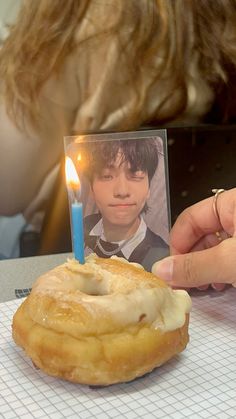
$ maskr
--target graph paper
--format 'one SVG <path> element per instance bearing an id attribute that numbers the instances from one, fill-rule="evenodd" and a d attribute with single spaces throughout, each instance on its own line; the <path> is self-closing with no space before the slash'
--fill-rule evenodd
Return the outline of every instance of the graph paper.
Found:
<path id="1" fill-rule="evenodd" d="M 223 419 L 236 417 L 236 289 L 229 289 L 222 293 L 203 293 L 197 292 L 192 296 L 193 304 L 190 323 L 190 342 L 184 352 L 153 372 L 129 383 L 97 388 L 75 384 L 51 377 L 33 367 L 31 362 L 25 355 L 22 349 L 16 346 L 11 337 L 11 324 L 13 314 L 22 300 L 13 300 L 9 302 L 0 304 L 0 417 L 5 419 L 24 418 L 84 418 L 128 418 L 172 418 L 176 419 L 187 418 L 218 418 Z"/>

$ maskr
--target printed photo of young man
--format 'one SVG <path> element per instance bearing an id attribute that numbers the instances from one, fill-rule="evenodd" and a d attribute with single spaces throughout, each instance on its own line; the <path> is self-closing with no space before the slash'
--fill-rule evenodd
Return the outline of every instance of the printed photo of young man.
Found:
<path id="1" fill-rule="evenodd" d="M 125 258 L 130 262 L 141 263 L 145 269 L 150 270 L 154 262 L 168 255 L 169 247 L 167 243 L 147 226 L 144 217 L 148 210 L 147 202 L 150 196 L 150 185 L 158 165 L 158 151 L 155 139 L 135 139 L 91 142 L 83 145 L 83 160 L 87 162 L 83 173 L 89 182 L 92 195 L 97 208 L 98 212 L 89 215 L 84 218 L 85 242 L 86 255 L 94 251 L 99 257 L 107 257 L 116 256 Z"/>

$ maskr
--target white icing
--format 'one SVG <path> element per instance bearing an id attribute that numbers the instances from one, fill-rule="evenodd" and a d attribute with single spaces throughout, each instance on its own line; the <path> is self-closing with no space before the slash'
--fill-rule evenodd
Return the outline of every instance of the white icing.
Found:
<path id="1" fill-rule="evenodd" d="M 191 309 L 191 300 L 187 292 L 183 290 L 173 290 L 168 287 L 153 287 L 153 283 L 149 284 L 147 280 L 139 281 L 138 288 L 134 281 L 125 274 L 114 274 L 104 269 L 96 263 L 96 256 L 92 254 L 86 258 L 86 264 L 82 265 L 74 260 L 68 260 L 68 262 L 38 279 L 33 289 L 35 291 L 44 293 L 60 298 L 61 303 L 66 304 L 73 302 L 80 304 L 89 312 L 101 311 L 110 315 L 122 325 L 131 325 L 139 322 L 151 324 L 156 329 L 160 329 L 164 331 L 171 331 L 183 326 L 185 320 L 185 316 Z M 125 259 L 123 263 L 128 263 Z M 75 291 L 69 293 L 65 291 Z M 118 260 L 123 261 L 120 257 Z"/>
<path id="2" fill-rule="evenodd" d="M 136 267 L 144 270 L 144 268 L 141 264 L 134 262 L 130 262 L 126 259 L 121 257 L 119 257 L 115 255 L 110 258 L 112 259 L 119 260 L 119 261 L 127 264 L 132 265 Z"/>

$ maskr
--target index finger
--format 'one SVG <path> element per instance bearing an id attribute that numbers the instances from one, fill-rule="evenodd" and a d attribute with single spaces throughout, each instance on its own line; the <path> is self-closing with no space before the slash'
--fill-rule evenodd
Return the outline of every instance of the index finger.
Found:
<path id="1" fill-rule="evenodd" d="M 183 211 L 183 212 L 177 219 L 171 231 L 170 237 L 171 249 L 172 254 L 189 252 L 200 239 L 219 230 L 225 230 L 228 234 L 233 235 L 235 229 L 236 219 L 236 188 L 229 191 L 226 191 L 218 196 L 217 205 L 219 216 L 219 218 L 215 213 L 213 208 L 214 196 L 211 197 L 197 203 Z"/>

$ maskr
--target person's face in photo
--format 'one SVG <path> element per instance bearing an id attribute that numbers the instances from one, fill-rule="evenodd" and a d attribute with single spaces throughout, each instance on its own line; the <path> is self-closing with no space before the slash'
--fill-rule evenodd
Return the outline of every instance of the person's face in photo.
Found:
<path id="1" fill-rule="evenodd" d="M 104 224 L 109 225 L 126 227 L 139 225 L 139 215 L 142 211 L 149 196 L 149 184 L 148 173 L 140 170 L 133 172 L 130 167 L 130 165 L 127 161 L 123 162 L 121 153 L 118 153 L 116 159 L 113 164 L 106 167 L 99 174 L 95 174 L 92 184 L 92 190 L 96 204 L 102 215 Z"/>

